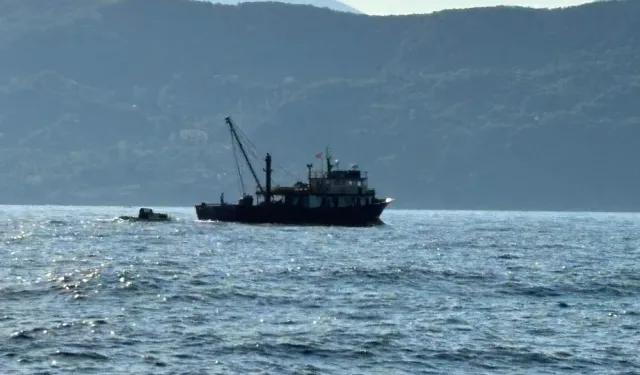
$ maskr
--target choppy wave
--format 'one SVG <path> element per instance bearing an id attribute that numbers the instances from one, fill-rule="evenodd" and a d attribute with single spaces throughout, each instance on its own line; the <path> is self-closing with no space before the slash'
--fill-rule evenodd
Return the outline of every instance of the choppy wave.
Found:
<path id="1" fill-rule="evenodd" d="M 385 215 L 388 225 L 370 228 L 333 228 L 258 226 L 198 222 L 190 209 L 172 209 L 178 220 L 171 223 L 134 223 L 115 220 L 124 209 L 80 207 L 0 207 L 4 218 L 0 223 L 0 243 L 4 252 L 0 263 L 0 357 L 3 373 L 148 373 L 409 374 L 496 373 L 542 374 L 631 373 L 640 371 L 637 349 L 640 345 L 640 266 L 640 215 L 389 211 Z"/>

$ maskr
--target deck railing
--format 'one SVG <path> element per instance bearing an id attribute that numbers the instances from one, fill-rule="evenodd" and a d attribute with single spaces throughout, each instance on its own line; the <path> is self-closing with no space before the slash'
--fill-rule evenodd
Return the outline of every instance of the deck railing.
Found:
<path id="1" fill-rule="evenodd" d="M 319 171 L 312 171 L 310 175 L 311 178 L 318 178 L 316 179 L 323 178 L 327 178 L 327 172 Z M 364 171 L 362 172 L 361 173 L 361 179 L 368 179 L 368 172 Z"/>

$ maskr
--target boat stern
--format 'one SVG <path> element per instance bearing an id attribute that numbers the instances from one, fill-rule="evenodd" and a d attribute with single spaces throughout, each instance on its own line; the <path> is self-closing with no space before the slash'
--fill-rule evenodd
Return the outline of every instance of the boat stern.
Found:
<path id="1" fill-rule="evenodd" d="M 203 221 L 237 221 L 241 210 L 240 206 L 231 204 L 218 204 L 202 203 L 195 206 L 196 213 L 198 220 Z"/>

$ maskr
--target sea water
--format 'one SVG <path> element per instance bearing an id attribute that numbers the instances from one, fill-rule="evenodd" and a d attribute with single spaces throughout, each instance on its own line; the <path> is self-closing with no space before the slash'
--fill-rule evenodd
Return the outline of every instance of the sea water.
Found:
<path id="1" fill-rule="evenodd" d="M 408 211 L 387 210 L 382 217 L 386 225 L 368 228 L 309 227 L 198 222 L 193 208 L 155 208 L 178 218 L 170 223 L 125 222 L 115 218 L 120 215 L 136 215 L 137 207 L 82 207 L 0 206 L 0 374 L 249 374 L 605 374 L 638 373 L 640 369 L 640 215 L 629 214 Z"/>

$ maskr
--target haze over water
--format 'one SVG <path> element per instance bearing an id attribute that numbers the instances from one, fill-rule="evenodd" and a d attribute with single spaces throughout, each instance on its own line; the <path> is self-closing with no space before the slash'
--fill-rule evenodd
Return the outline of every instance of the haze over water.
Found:
<path id="1" fill-rule="evenodd" d="M 173 213 L 180 219 L 173 223 L 130 223 L 113 219 L 118 215 L 137 214 L 137 208 L 0 206 L 2 217 L 0 224 L 0 368 L 3 374 L 154 373 L 226 374 L 247 373 L 284 374 L 628 374 L 640 372 L 640 277 L 638 272 L 640 215 L 629 214 L 388 211 L 382 216 L 388 225 L 371 228 L 336 228 L 230 224 L 197 222 L 192 208 L 155 210 Z"/>

